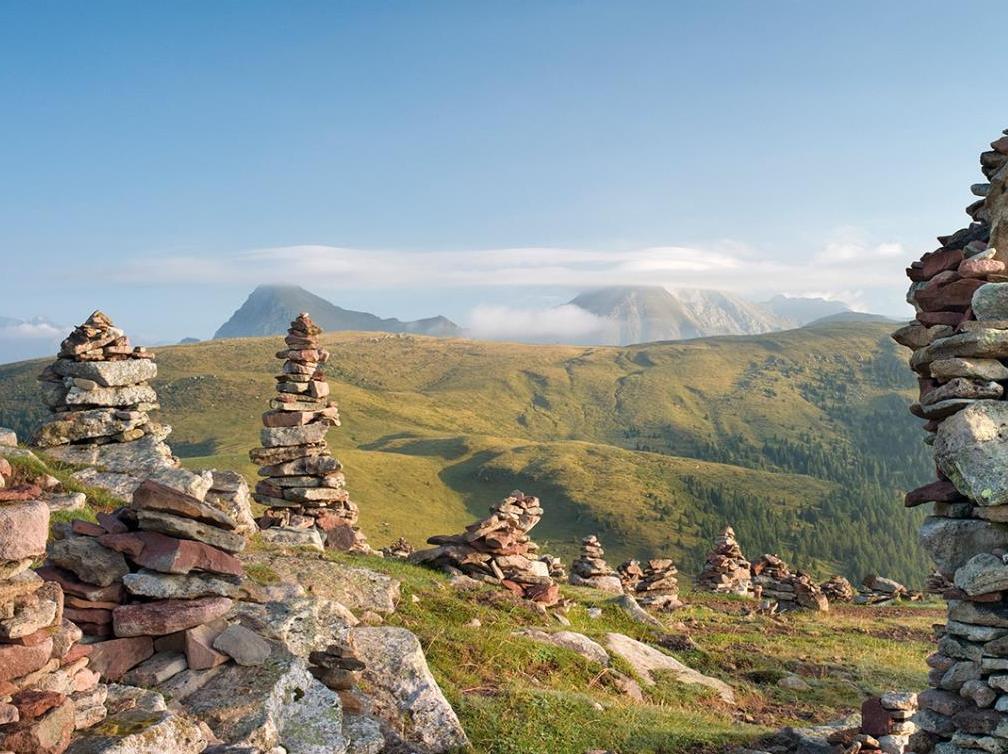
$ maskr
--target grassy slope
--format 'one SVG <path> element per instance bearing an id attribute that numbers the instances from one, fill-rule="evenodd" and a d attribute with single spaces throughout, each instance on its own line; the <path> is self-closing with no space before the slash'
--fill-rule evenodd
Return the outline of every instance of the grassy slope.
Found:
<path id="1" fill-rule="evenodd" d="M 607 632 L 620 632 L 654 645 L 664 633 L 692 640 L 693 647 L 669 652 L 688 665 L 728 682 L 736 690 L 737 708 L 731 709 L 705 690 L 664 680 L 645 690 L 645 704 L 632 703 L 607 683 L 604 674 L 574 653 L 511 635 L 515 629 L 530 625 L 550 631 L 561 628 L 552 617 L 543 616 L 489 586 L 472 593 L 453 589 L 443 575 L 396 561 L 307 553 L 284 554 L 261 546 L 242 556 L 261 580 L 280 573 L 285 579 L 305 571 L 305 558 L 347 562 L 385 572 L 402 581 L 403 597 L 398 611 L 387 622 L 411 628 L 420 639 L 433 672 L 479 754 L 580 754 L 593 748 L 636 754 L 669 754 L 724 751 L 724 744 L 745 742 L 786 724 L 806 725 L 835 718 L 857 709 L 865 695 L 891 690 L 919 688 L 924 684 L 931 623 L 940 618 L 939 607 L 922 605 L 899 608 L 840 607 L 827 614 L 796 613 L 778 618 L 747 615 L 747 601 L 687 593 L 688 606 L 664 618 L 667 632 L 632 622 L 597 591 L 566 586 L 563 593 L 573 602 L 568 614 L 572 628 L 602 643 Z M 799 673 L 811 687 L 799 693 L 780 688 L 776 682 L 787 673 Z M 328 589 L 323 565 L 310 567 L 312 593 L 325 597 Z M 602 617 L 593 619 L 586 612 L 589 606 L 603 607 Z M 627 673 L 630 668 L 617 659 L 613 666 Z"/>
<path id="2" fill-rule="evenodd" d="M 537 536 L 568 556 L 580 536 L 598 530 L 614 559 L 667 552 L 690 569 L 716 528 L 731 519 L 749 549 L 776 549 L 821 572 L 844 565 L 852 577 L 865 563 L 838 550 L 822 562 L 813 546 L 818 514 L 844 519 L 847 514 L 823 507 L 830 497 L 858 500 L 865 491 L 851 488 L 845 473 L 875 487 L 880 501 L 865 505 L 885 528 L 890 504 L 896 542 L 914 523 L 897 505 L 898 486 L 909 487 L 913 473 L 850 469 L 883 450 L 870 447 L 881 423 L 901 433 L 882 444 L 894 468 L 923 469 L 923 455 L 905 445 L 913 426 L 904 409 L 909 386 L 898 352 L 886 339 L 886 324 L 841 324 L 760 336 L 717 338 L 619 348 L 536 346 L 353 333 L 325 335 L 332 356 L 327 373 L 345 423 L 328 438 L 343 462 L 369 538 L 379 545 L 403 534 L 417 543 L 430 534 L 456 530 L 516 485 L 543 497 L 548 512 Z M 271 395 L 279 337 L 221 341 L 161 349 L 157 384 L 166 421 L 175 427 L 171 445 L 188 465 L 236 468 L 255 478 L 246 454 L 257 442 L 259 415 Z M 44 415 L 31 379 L 42 364 L 0 366 L 0 424 L 13 424 L 23 433 Z M 874 554 L 879 569 L 910 579 L 907 556 L 891 571 L 885 544 Z M 764 446 L 768 442 L 791 444 L 784 457 L 773 461 Z"/>

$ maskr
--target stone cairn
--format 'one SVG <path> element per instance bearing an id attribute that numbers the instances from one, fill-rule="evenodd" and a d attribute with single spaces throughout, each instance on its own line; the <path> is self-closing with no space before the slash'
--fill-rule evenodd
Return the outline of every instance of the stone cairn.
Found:
<path id="1" fill-rule="evenodd" d="M 113 513 L 98 513 L 96 523 L 74 520 L 63 538 L 50 543 L 47 563 L 37 573 L 66 592 L 65 614 L 78 622 L 92 642 L 84 646 L 92 668 L 108 680 L 171 691 L 161 686 L 183 671 L 215 668 L 233 658 L 241 664 L 261 664 L 270 654 L 270 646 L 261 637 L 237 623 L 230 626 L 226 618 L 237 599 L 253 599 L 252 589 L 243 579 L 243 566 L 234 554 L 244 549 L 247 539 L 237 531 L 237 522 L 225 511 L 150 479 L 135 489 L 132 504 Z"/>
<path id="2" fill-rule="evenodd" d="M 869 574 L 863 579 L 857 595 L 853 600 L 854 604 L 879 605 L 889 604 L 895 601 L 904 600 L 918 601 L 924 597 L 922 593 L 912 591 L 902 584 L 892 579 Z"/>
<path id="3" fill-rule="evenodd" d="M 841 575 L 834 575 L 820 585 L 820 590 L 830 603 L 851 603 L 855 598 L 856 592 L 850 581 Z"/>
<path id="4" fill-rule="evenodd" d="M 608 592 L 619 593 L 624 592 L 621 579 L 605 560 L 604 551 L 596 535 L 589 535 L 582 540 L 580 555 L 572 564 L 569 582 L 573 585 L 590 587 Z"/>
<path id="5" fill-rule="evenodd" d="M 390 545 L 382 548 L 381 550 L 383 557 L 399 559 L 407 559 L 416 551 L 413 546 L 405 537 L 400 537 Z"/>
<path id="6" fill-rule="evenodd" d="M 325 438 L 330 426 L 340 426 L 338 408 L 329 398 L 329 387 L 322 370 L 330 354 L 319 346 L 320 330 L 307 313 L 301 313 L 291 324 L 285 339 L 285 348 L 275 355 L 284 362 L 281 371 L 275 378 L 277 394 L 270 402 L 270 410 L 262 415 L 261 446 L 250 451 L 250 459 L 259 466 L 259 475 L 264 478 L 257 483 L 253 498 L 268 509 L 258 522 L 268 541 L 327 547 L 348 552 L 371 552 L 357 524 L 359 512 L 345 487 L 345 479 L 340 462 L 330 454 Z"/>
<path id="7" fill-rule="evenodd" d="M 906 506 L 933 505 L 920 530 L 920 540 L 937 567 L 937 576 L 928 579 L 930 589 L 949 583 L 943 594 L 948 603 L 947 622 L 937 628 L 938 650 L 928 658 L 930 687 L 918 696 L 921 709 L 915 719 L 927 736 L 914 738 L 914 752 L 1008 752 L 1008 525 L 1008 403 L 1004 399 L 1008 354 L 1008 137 L 1004 135 L 979 157 L 987 181 L 971 187 L 978 199 L 966 209 L 972 221 L 967 227 L 938 239 L 940 247 L 912 263 L 906 272 L 911 281 L 908 300 L 916 309 L 916 320 L 893 333 L 893 340 L 913 350 L 909 363 L 919 378 L 919 398 L 909 410 L 924 421 L 925 442 L 933 446 L 938 479 L 906 494 Z"/>
<path id="8" fill-rule="evenodd" d="M 785 562 L 774 554 L 764 554 L 752 564 L 752 579 L 756 596 L 762 600 L 761 609 L 785 611 L 800 608 L 824 611 L 828 611 L 828 601 L 817 584 L 806 574 L 800 571 L 792 573 Z"/>
<path id="9" fill-rule="evenodd" d="M 546 564 L 550 577 L 559 582 L 566 582 L 568 578 L 567 570 L 561 558 L 548 554 L 544 554 L 540 556 L 539 560 Z"/>
<path id="10" fill-rule="evenodd" d="M 630 559 L 617 566 L 616 572 L 621 582 L 622 588 L 625 593 L 633 593 L 636 587 L 644 573 L 644 570 L 639 561 L 635 559 Z"/>
<path id="11" fill-rule="evenodd" d="M 0 751 L 60 753 L 67 749 L 76 730 L 90 728 L 105 719 L 107 689 L 90 665 L 85 645 L 77 644 L 83 634 L 64 614 L 64 594 L 58 584 L 47 582 L 30 568 L 34 561 L 44 555 L 49 531 L 49 508 L 44 502 L 36 500 L 0 502 Z M 0 457 L 0 466 L 9 473 L 7 462 Z"/>
<path id="12" fill-rule="evenodd" d="M 902 692 L 890 692 L 878 697 L 872 697 L 863 702 L 861 708 L 861 744 L 860 751 L 881 751 L 887 754 L 902 754 L 909 751 L 910 737 L 918 731 L 913 718 L 918 709 L 917 694 Z"/>
<path id="13" fill-rule="evenodd" d="M 746 595 L 752 592 L 751 564 L 745 557 L 739 545 L 732 527 L 727 526 L 713 548 L 708 555 L 696 583 L 698 589 L 720 593 Z"/>
<path id="14" fill-rule="evenodd" d="M 90 467 L 76 473 L 75 477 L 89 485 L 104 488 L 126 502 L 143 478 L 155 478 L 198 495 L 205 494 L 209 480 L 182 469 L 165 441 L 172 428 L 152 420 L 149 413 L 159 408 L 157 394 L 148 382 L 158 374 L 153 354 L 142 347 L 132 347 L 127 336 L 102 311 L 96 311 L 63 341 L 56 360 L 45 368 L 39 377 L 44 402 L 54 416 L 38 429 L 34 441 L 48 456 L 64 462 Z"/>
<path id="15" fill-rule="evenodd" d="M 672 560 L 668 559 L 649 559 L 645 564 L 640 577 L 637 581 L 633 593 L 641 606 L 661 611 L 669 611 L 682 606 L 679 596 L 677 569 Z"/>
<path id="16" fill-rule="evenodd" d="M 451 573 L 463 574 L 479 581 L 503 586 L 516 595 L 543 605 L 554 605 L 560 600 L 559 587 L 550 575 L 547 563 L 537 558 L 538 546 L 530 539 L 529 532 L 542 519 L 543 511 L 539 499 L 515 490 L 500 503 L 490 508 L 490 516 L 467 527 L 465 533 L 454 535 L 436 535 L 426 541 L 436 547 L 415 552 L 410 558 L 411 562 L 441 568 Z"/>

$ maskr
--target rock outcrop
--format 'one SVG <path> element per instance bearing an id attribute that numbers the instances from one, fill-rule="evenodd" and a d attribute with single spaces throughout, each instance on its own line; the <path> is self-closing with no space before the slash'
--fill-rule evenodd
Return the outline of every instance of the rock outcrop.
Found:
<path id="1" fill-rule="evenodd" d="M 54 416 L 37 430 L 34 442 L 50 456 L 64 462 L 90 467 L 74 475 L 89 485 L 104 488 L 126 502 L 144 478 L 154 478 L 200 497 L 209 489 L 209 475 L 198 475 L 182 469 L 165 441 L 172 429 L 153 420 L 150 414 L 159 407 L 157 395 L 149 383 L 158 374 L 153 355 L 142 347 L 132 347 L 127 336 L 102 312 L 96 311 L 63 341 L 57 359 L 39 375 L 43 400 Z"/>
<path id="2" fill-rule="evenodd" d="M 569 580 L 571 584 L 578 586 L 585 586 L 613 593 L 622 593 L 624 589 L 620 576 L 613 570 L 604 557 L 604 550 L 596 535 L 589 535 L 582 540 L 580 556 L 572 563 Z"/>
<path id="3" fill-rule="evenodd" d="M 938 648 L 928 659 L 930 688 L 917 696 L 920 709 L 915 719 L 922 732 L 913 737 L 914 752 L 1008 751 L 1008 567 L 1004 557 L 1008 543 L 1008 404 L 1004 401 L 1008 370 L 1004 363 L 1008 356 L 1008 185 L 1008 137 L 999 137 L 979 159 L 986 181 L 972 187 L 977 199 L 966 209 L 972 220 L 968 226 L 938 239 L 939 247 L 911 264 L 906 271 L 911 283 L 907 299 L 917 311 L 914 321 L 894 332 L 893 340 L 911 349 L 910 366 L 918 374 L 919 396 L 909 411 L 924 420 L 925 442 L 933 446 L 937 478 L 906 494 L 906 506 L 930 505 L 931 510 L 920 531 L 920 542 L 934 561 L 937 573 L 927 580 L 929 590 L 942 589 L 948 604 L 947 623 L 937 628 Z"/>
<path id="4" fill-rule="evenodd" d="M 314 324 L 307 313 L 301 313 L 290 325 L 283 349 L 275 355 L 284 362 L 276 379 L 276 394 L 270 402 L 270 410 L 262 415 L 261 446 L 250 451 L 250 459 L 258 465 L 261 478 L 252 497 L 268 509 L 259 520 L 265 540 L 284 544 L 298 544 L 317 547 L 321 545 L 346 552 L 371 552 L 366 540 L 357 523 L 359 511 L 346 488 L 342 466 L 329 450 L 325 437 L 330 427 L 339 425 L 338 407 L 330 398 L 323 370 L 329 355 L 319 344 L 320 328 Z"/>
<path id="5" fill-rule="evenodd" d="M 703 567 L 695 583 L 698 589 L 720 593 L 746 595 L 752 592 L 751 564 L 744 555 L 737 541 L 733 528 L 729 526 L 724 531 L 712 550 L 707 556 Z"/>
<path id="6" fill-rule="evenodd" d="M 500 503 L 492 507 L 490 516 L 467 527 L 464 533 L 456 535 L 436 535 L 427 540 L 434 548 L 418 551 L 410 557 L 411 562 L 458 572 L 483 582 L 501 585 L 516 595 L 543 605 L 554 605 L 559 599 L 559 588 L 550 575 L 548 564 L 537 558 L 538 547 L 528 534 L 542 518 L 543 511 L 538 498 L 515 491 Z"/>

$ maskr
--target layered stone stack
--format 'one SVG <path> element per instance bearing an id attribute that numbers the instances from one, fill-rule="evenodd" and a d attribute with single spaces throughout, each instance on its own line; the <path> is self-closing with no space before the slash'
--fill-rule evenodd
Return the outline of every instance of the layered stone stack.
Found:
<path id="1" fill-rule="evenodd" d="M 149 383 L 158 374 L 153 354 L 140 347 L 132 347 L 127 336 L 102 312 L 96 310 L 84 324 L 77 327 L 61 345 L 56 361 L 46 367 L 39 377 L 43 400 L 54 416 L 37 431 L 34 442 L 49 456 L 65 462 L 89 467 L 75 476 L 93 486 L 103 487 L 126 501 L 144 478 L 155 478 L 200 496 L 205 493 L 209 480 L 181 469 L 165 440 L 172 429 L 151 419 L 150 413 L 159 407 L 157 395 Z"/>
<path id="2" fill-rule="evenodd" d="M 400 559 L 407 559 L 416 551 L 411 543 L 403 537 L 400 537 L 390 545 L 382 548 L 381 552 L 384 557 Z"/>
<path id="3" fill-rule="evenodd" d="M 910 600 L 918 600 L 923 596 L 919 593 L 911 592 L 906 586 L 892 579 L 872 575 L 868 575 L 863 580 L 858 594 L 853 600 L 855 604 L 868 604 L 872 605 L 887 604 L 897 600 L 905 599 Z"/>
<path id="4" fill-rule="evenodd" d="M 682 606 L 679 596 L 677 569 L 672 560 L 666 559 L 651 559 L 646 562 L 641 575 L 635 585 L 633 593 L 641 606 L 661 611 L 668 611 Z"/>
<path id="5" fill-rule="evenodd" d="M 851 603 L 855 598 L 856 592 L 853 586 L 848 579 L 840 575 L 834 575 L 820 585 L 820 590 L 830 603 Z"/>
<path id="6" fill-rule="evenodd" d="M 272 541 L 317 546 L 321 541 L 327 547 L 350 552 L 371 552 L 357 524 L 359 512 L 348 493 L 341 464 L 329 451 L 325 438 L 330 427 L 339 425 L 338 407 L 329 399 L 329 387 L 322 370 L 329 355 L 319 344 L 321 330 L 306 313 L 301 313 L 292 323 L 285 338 L 285 348 L 275 355 L 284 362 L 276 380 L 277 395 L 270 401 L 270 410 L 262 415 L 261 446 L 250 451 L 250 459 L 260 467 L 259 474 L 263 478 L 256 486 L 253 498 L 268 509 L 259 522 L 266 538 Z"/>
<path id="7" fill-rule="evenodd" d="M 226 620 L 235 600 L 251 598 L 250 587 L 243 580 L 243 567 L 234 554 L 244 549 L 246 541 L 231 516 L 206 503 L 150 479 L 136 488 L 131 506 L 112 514 L 98 514 L 98 524 L 74 520 L 68 536 L 50 544 L 47 565 L 39 570 L 40 575 L 61 585 L 67 594 L 65 613 L 78 621 L 85 632 L 96 639 L 86 646 L 92 667 L 108 680 L 149 687 L 165 683 L 183 671 L 211 669 L 233 659 L 240 664 L 259 664 L 269 656 L 269 646 L 253 632 Z"/>
<path id="8" fill-rule="evenodd" d="M 550 575 L 547 563 L 537 559 L 538 546 L 530 539 L 529 532 L 541 519 L 543 511 L 538 498 L 515 491 L 492 509 L 490 516 L 468 526 L 463 534 L 433 536 L 427 540 L 434 548 L 415 552 L 410 558 L 411 562 L 440 568 L 465 575 L 480 581 L 501 585 L 520 597 L 545 605 L 555 604 L 559 599 L 559 588 Z"/>
<path id="9" fill-rule="evenodd" d="M 0 751 L 61 753 L 68 747 L 75 730 L 88 728 L 102 721 L 106 716 L 105 701 L 107 690 L 89 664 L 84 647 L 77 644 L 82 635 L 80 630 L 64 616 L 64 595 L 58 584 L 46 582 L 29 567 L 44 554 L 49 530 L 49 508 L 44 502 L 33 500 L 11 502 L 0 502 Z"/>
<path id="10" fill-rule="evenodd" d="M 329 689 L 337 692 L 341 699 L 344 709 L 360 711 L 361 701 L 355 690 L 359 683 L 362 671 L 367 667 L 347 641 L 340 641 L 330 645 L 324 650 L 310 652 L 308 660 L 310 664 L 308 670 L 313 676 Z"/>
<path id="11" fill-rule="evenodd" d="M 752 564 L 751 570 L 754 593 L 766 603 L 765 607 L 783 611 L 800 608 L 824 611 L 828 611 L 828 601 L 817 584 L 806 574 L 800 571 L 792 573 L 785 562 L 774 554 L 764 554 Z"/>
<path id="12" fill-rule="evenodd" d="M 569 580 L 573 585 L 590 587 L 614 593 L 623 593 L 623 586 L 618 575 L 609 565 L 605 559 L 602 546 L 596 535 L 590 535 L 582 540 L 580 556 L 572 564 Z"/>
<path id="13" fill-rule="evenodd" d="M 548 554 L 544 554 L 539 557 L 540 562 L 546 563 L 550 577 L 559 582 L 566 582 L 568 578 L 567 570 L 561 558 Z"/>
<path id="14" fill-rule="evenodd" d="M 697 589 L 719 593 L 746 595 L 752 592 L 751 564 L 744 555 L 737 541 L 733 528 L 729 526 L 723 532 L 712 551 L 708 554 L 701 572 L 696 581 Z"/>
<path id="15" fill-rule="evenodd" d="M 1004 399 L 1008 375 L 1008 280 L 1005 263 L 1008 258 L 1008 134 L 996 140 L 979 160 L 987 182 L 972 186 L 978 199 L 966 209 L 973 221 L 969 226 L 939 239 L 939 246 L 906 269 L 911 282 L 907 300 L 916 308 L 916 320 L 894 333 L 893 340 L 913 350 L 909 365 L 918 375 L 919 398 L 909 410 L 925 421 L 926 443 L 933 445 L 938 479 L 906 494 L 906 506 L 932 505 L 920 532 L 920 541 L 936 564 L 937 574 L 928 580 L 931 589 L 953 582 L 943 593 L 948 602 L 948 621 L 937 629 L 938 650 L 928 658 L 930 689 L 920 694 L 917 721 L 930 740 L 914 743 L 915 751 L 959 752 L 1008 750 L 1008 570 L 1004 556 L 1008 549 L 1008 403 Z"/>
<path id="16" fill-rule="evenodd" d="M 644 569 L 636 558 L 622 562 L 617 568 L 617 573 L 622 585 L 623 591 L 632 594 L 644 573 Z"/>
<path id="17" fill-rule="evenodd" d="M 918 709 L 918 702 L 916 693 L 890 692 L 878 697 L 871 697 L 861 705 L 861 751 L 881 751 L 887 754 L 902 754 L 910 752 L 911 738 L 918 730 L 913 718 Z M 918 751 L 915 740 L 913 752 Z"/>

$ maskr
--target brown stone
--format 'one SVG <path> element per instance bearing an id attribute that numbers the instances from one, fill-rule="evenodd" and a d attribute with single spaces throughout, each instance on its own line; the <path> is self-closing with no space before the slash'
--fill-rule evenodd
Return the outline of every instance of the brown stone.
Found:
<path id="1" fill-rule="evenodd" d="M 96 519 L 98 523 L 106 532 L 111 534 L 127 532 L 128 528 L 116 515 L 102 512 L 96 513 Z"/>
<path id="2" fill-rule="evenodd" d="M 876 738 L 890 735 L 892 724 L 890 713 L 882 706 L 880 698 L 873 697 L 866 700 L 861 707 L 862 723 L 861 732 Z"/>
<path id="3" fill-rule="evenodd" d="M 118 638 L 85 646 L 90 647 L 88 668 L 100 674 L 107 681 L 118 681 L 124 673 L 153 655 L 154 651 L 152 638 L 148 636 L 140 636 L 129 638 Z"/>
<path id="4" fill-rule="evenodd" d="M 9 680 L 23 676 L 35 671 L 44 666 L 50 658 L 54 642 L 49 637 L 45 641 L 28 646 L 17 644 L 0 644 L 0 681 Z"/>
<path id="5" fill-rule="evenodd" d="M 146 480 L 137 487 L 133 494 L 132 506 L 138 509 L 155 511 L 172 514 L 199 521 L 231 530 L 236 529 L 236 523 L 231 517 L 222 511 L 178 490 L 153 480 Z"/>
<path id="6" fill-rule="evenodd" d="M 34 558 L 45 554 L 49 530 L 49 508 L 44 502 L 36 500 L 0 506 L 0 561 L 16 561 L 28 558 Z"/>
<path id="7" fill-rule="evenodd" d="M 103 601 L 119 603 L 123 600 L 123 588 L 121 583 L 112 584 L 106 587 L 100 587 L 80 581 L 70 573 L 54 566 L 43 566 L 35 572 L 45 580 L 55 582 L 60 585 L 64 592 L 89 601 Z"/>
<path id="8" fill-rule="evenodd" d="M 926 311 L 917 313 L 916 318 L 921 324 L 930 327 L 936 325 L 941 325 L 958 326 L 963 318 L 964 314 L 960 312 L 947 312 L 943 311 L 929 312 Z"/>
<path id="9" fill-rule="evenodd" d="M 91 522 L 78 519 L 71 521 L 71 531 L 76 534 L 85 536 L 96 537 L 103 535 L 107 533 L 103 527 Z"/>
<path id="10" fill-rule="evenodd" d="M 74 703 L 66 698 L 62 704 L 52 709 L 40 718 L 21 721 L 0 730 L 0 749 L 12 751 L 16 754 L 61 754 L 69 746 L 74 729 L 75 718 Z"/>
<path id="11" fill-rule="evenodd" d="M 78 624 L 110 624 L 112 621 L 112 614 L 111 609 L 105 608 L 82 609 L 68 606 L 64 607 L 64 615 L 70 620 Z"/>
<path id="12" fill-rule="evenodd" d="M 52 691 L 34 690 L 25 690 L 13 696 L 10 702 L 18 708 L 20 720 L 25 720 L 37 718 L 54 708 L 62 704 L 66 698 L 64 694 Z"/>
<path id="13" fill-rule="evenodd" d="M 193 570 L 241 576 L 243 572 L 241 561 L 231 555 L 204 543 L 179 539 L 154 532 L 124 532 L 126 533 L 104 535 L 98 539 L 105 546 L 123 553 L 140 566 L 165 573 L 186 574 Z"/>
<path id="14" fill-rule="evenodd" d="M 953 502 L 965 499 L 951 482 L 943 480 L 938 480 L 906 493 L 904 503 L 906 507 L 914 507 L 929 502 Z"/>
<path id="15" fill-rule="evenodd" d="M 915 296 L 916 303 L 925 311 L 941 311 L 945 312 L 964 311 L 970 306 L 973 293 L 985 283 L 985 281 L 976 279 L 959 279 L 949 283 L 929 286 L 918 291 Z"/>
<path id="16" fill-rule="evenodd" d="M 204 670 L 219 666 L 227 662 L 229 657 L 213 648 L 213 643 L 228 626 L 227 622 L 221 618 L 189 629 L 184 632 L 184 650 L 189 668 L 196 670 Z"/>
<path id="17" fill-rule="evenodd" d="M 930 253 L 925 255 L 922 259 L 921 280 L 928 280 L 940 273 L 947 270 L 955 270 L 964 259 L 964 252 L 960 249 L 950 249 Z"/>
<path id="18" fill-rule="evenodd" d="M 212 621 L 225 615 L 229 612 L 233 603 L 231 599 L 224 597 L 204 597 L 190 600 L 164 600 L 132 605 L 121 606 L 112 611 L 114 632 L 117 637 L 160 636 L 191 628 Z"/>

